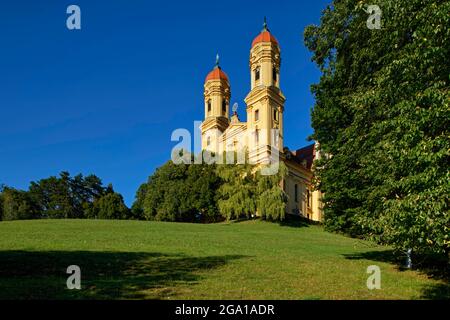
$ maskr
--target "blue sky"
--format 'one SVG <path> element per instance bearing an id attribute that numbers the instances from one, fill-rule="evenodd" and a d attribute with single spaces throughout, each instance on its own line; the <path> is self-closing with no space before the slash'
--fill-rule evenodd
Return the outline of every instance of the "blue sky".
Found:
<path id="1" fill-rule="evenodd" d="M 123 194 L 127 204 L 131 205 L 137 188 L 156 168 L 170 158 L 170 151 L 177 143 L 170 140 L 172 131 L 178 128 L 186 128 L 193 132 L 194 120 L 203 120 L 203 84 L 206 74 L 213 68 L 216 52 L 220 54 L 222 68 L 230 77 L 232 95 L 231 102 L 238 102 L 241 120 L 245 120 L 245 105 L 243 101 L 249 90 L 250 80 L 248 61 L 251 41 L 262 29 L 263 16 L 267 16 L 269 28 L 280 43 L 282 52 L 281 87 L 287 99 L 285 107 L 285 145 L 292 149 L 307 145 L 306 137 L 313 132 L 310 125 L 310 109 L 314 102 L 309 86 L 319 80 L 319 73 L 303 43 L 303 30 L 306 25 L 319 22 L 321 12 L 328 1 L 262 1 L 152 1 L 134 0 L 96 1 L 76 0 L 30 1 L 16 0 L 1 3 L 0 15 L 0 182 L 17 188 L 26 189 L 31 181 L 54 175 L 65 169 L 71 173 L 96 174 L 106 183 L 113 183 L 115 190 Z M 71 3 L 81 7 L 81 30 L 70 31 L 66 27 L 66 9 Z"/>

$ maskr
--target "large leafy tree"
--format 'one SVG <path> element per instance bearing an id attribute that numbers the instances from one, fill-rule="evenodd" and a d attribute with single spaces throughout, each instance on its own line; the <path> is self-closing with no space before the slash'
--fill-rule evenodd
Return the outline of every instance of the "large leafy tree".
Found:
<path id="1" fill-rule="evenodd" d="M 450 253 L 450 216 L 448 212 L 449 176 L 448 168 L 450 143 L 449 134 L 449 108 L 450 6 L 450 1 L 402 0 L 393 1 L 387 0 L 367 1 L 342 0 L 334 2 L 323 11 L 320 25 L 305 28 L 305 41 L 322 73 L 319 83 L 312 86 L 316 101 L 312 114 L 313 138 L 320 142 L 321 151 L 327 155 L 318 163 L 316 171 L 321 190 L 325 193 L 325 223 L 329 229 L 370 237 L 404 250 L 410 248 L 419 253 Z M 378 5 L 381 10 L 381 29 L 368 29 L 367 22 L 369 15 L 366 11 L 369 5 Z"/>
<path id="2" fill-rule="evenodd" d="M 280 163 L 280 169 L 277 174 L 270 176 L 261 175 L 259 168 L 246 162 L 246 164 L 226 164 L 222 163 L 214 164 L 178 164 L 168 161 L 150 176 L 147 183 L 141 185 L 136 194 L 136 199 L 132 207 L 133 215 L 150 220 L 179 221 L 195 221 L 212 222 L 227 219 L 234 219 L 249 218 L 258 214 L 264 219 L 283 220 L 284 216 L 287 197 L 280 187 L 280 183 L 286 172 L 284 165 Z M 224 154 L 223 160 L 227 159 L 227 154 Z M 234 154 L 235 163 L 238 155 Z"/>
<path id="3" fill-rule="evenodd" d="M 131 211 L 132 216 L 136 219 L 144 219 L 144 201 L 146 196 L 148 185 L 148 183 L 142 183 L 136 192 L 135 199 L 134 203 L 132 204 Z"/>
<path id="4" fill-rule="evenodd" d="M 198 212 L 202 221 L 209 222 L 213 222 L 221 219 L 218 213 L 217 206 L 217 191 L 221 183 L 221 179 L 216 173 L 216 165 L 210 165 L 206 164 L 198 165 L 193 164 L 188 166 L 187 177 L 186 183 L 189 187 L 189 199 L 193 206 Z"/>
<path id="5" fill-rule="evenodd" d="M 114 192 L 109 192 L 104 195 L 94 202 L 92 211 L 93 217 L 100 219 L 126 219 L 130 218 L 130 211 L 124 203 L 123 197 L 119 194 Z"/>
<path id="6" fill-rule="evenodd" d="M 279 221 L 280 220 L 284 220 L 288 198 L 288 196 L 282 188 L 282 182 L 286 177 L 287 173 L 287 169 L 283 162 L 280 162 L 277 172 L 272 175 L 262 175 L 260 170 L 256 171 L 257 197 L 257 202 L 258 214 L 264 219 Z"/>
<path id="7" fill-rule="evenodd" d="M 80 173 L 72 178 L 68 172 L 61 172 L 58 177 L 54 176 L 31 183 L 28 191 L 23 191 L 1 186 L 0 187 L 0 219 L 5 220 L 42 218 L 116 218 L 120 219 L 133 218 L 124 203 L 121 195 L 114 192 L 112 185 L 104 187 L 100 178 L 94 175 L 89 175 L 84 177 Z"/>
<path id="8" fill-rule="evenodd" d="M 2 208 L 0 210 L 2 214 L 1 216 L 2 220 L 34 219 L 39 217 L 39 209 L 33 201 L 28 193 L 24 191 L 13 189 L 14 188 L 5 187 L 2 192 L 0 196 L 0 204 Z"/>
<path id="9" fill-rule="evenodd" d="M 69 183 L 71 178 L 67 172 L 62 172 L 59 177 L 54 176 L 34 182 L 31 182 L 29 192 L 35 203 L 40 207 L 43 217 L 56 218 L 70 218 L 76 216 L 76 212 L 74 199 L 71 196 L 71 192 Z"/>
<path id="10" fill-rule="evenodd" d="M 258 215 L 263 219 L 274 220 L 284 220 L 287 200 L 287 195 L 281 188 L 282 179 L 286 176 L 287 170 L 284 163 L 280 162 L 278 169 L 270 175 L 263 175 L 261 169 L 263 167 L 249 164 L 247 150 L 244 151 L 246 159 L 245 164 L 222 164 L 217 166 L 217 173 L 223 182 L 218 191 L 218 208 L 223 217 L 229 220 L 232 219 L 249 218 Z M 234 154 L 235 163 L 238 155 Z M 226 153 L 223 158 L 226 159 Z"/>
<path id="11" fill-rule="evenodd" d="M 149 177 L 148 182 L 140 186 L 136 195 L 136 200 L 132 207 L 133 215 L 143 217 L 148 220 L 181 221 L 215 221 L 220 218 L 217 211 L 216 204 L 216 191 L 219 185 L 219 179 L 216 174 L 214 165 L 201 164 L 176 164 L 171 161 L 169 161 L 157 169 L 154 174 Z"/>
<path id="12" fill-rule="evenodd" d="M 57 218 L 82 218 L 90 215 L 90 211 L 94 202 L 106 193 L 106 189 L 102 184 L 101 179 L 94 175 L 84 177 L 80 174 L 72 178 L 68 172 L 61 172 L 59 177 L 54 176 L 31 183 L 29 189 L 29 193 L 33 200 L 39 207 L 44 217 Z"/>
<path id="13" fill-rule="evenodd" d="M 254 175 L 254 166 L 247 164 L 222 164 L 217 166 L 217 173 L 223 181 L 218 192 L 218 207 L 221 214 L 224 217 L 228 220 L 232 219 L 249 218 L 255 215 L 257 210 L 256 185 Z"/>

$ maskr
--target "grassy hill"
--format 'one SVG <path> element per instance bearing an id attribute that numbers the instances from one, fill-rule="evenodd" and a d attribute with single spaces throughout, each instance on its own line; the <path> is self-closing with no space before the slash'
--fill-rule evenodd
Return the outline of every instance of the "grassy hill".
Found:
<path id="1" fill-rule="evenodd" d="M 36 220 L 26 221 L 0 222 L 0 299 L 134 299 L 138 298 L 179 299 L 383 299 L 449 298 L 449 284 L 441 280 L 434 280 L 416 271 L 400 271 L 392 261 L 393 256 L 391 250 L 367 242 L 325 232 L 319 226 L 299 225 L 282 225 L 258 221 L 204 225 L 192 224 L 130 221 L 77 220 Z M 66 290 L 66 268 L 73 264 L 81 266 L 82 290 Z M 366 286 L 367 275 L 366 268 L 370 265 L 378 265 L 381 269 L 381 290 L 368 290 Z"/>

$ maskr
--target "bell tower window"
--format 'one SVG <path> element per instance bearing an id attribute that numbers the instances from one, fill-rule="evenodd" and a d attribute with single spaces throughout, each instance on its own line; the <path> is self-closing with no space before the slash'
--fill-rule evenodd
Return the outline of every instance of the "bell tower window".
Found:
<path id="1" fill-rule="evenodd" d="M 227 101 L 224 99 L 222 102 L 222 111 L 223 115 L 226 115 Z"/>
<path id="2" fill-rule="evenodd" d="M 272 73 L 273 83 L 276 84 L 277 82 L 277 69 L 274 67 L 273 66 Z"/>
<path id="3" fill-rule="evenodd" d="M 207 108 L 208 112 L 211 112 L 211 100 L 208 100 L 207 104 Z"/>
<path id="4" fill-rule="evenodd" d="M 255 70 L 255 81 L 258 81 L 260 78 L 260 69 L 258 66 Z"/>

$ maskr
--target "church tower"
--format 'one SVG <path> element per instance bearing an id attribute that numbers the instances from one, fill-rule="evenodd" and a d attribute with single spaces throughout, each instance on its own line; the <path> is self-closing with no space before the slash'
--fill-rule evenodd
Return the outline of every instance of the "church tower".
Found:
<path id="1" fill-rule="evenodd" d="M 206 76 L 204 87 L 204 101 L 205 119 L 201 125 L 202 143 L 202 149 L 214 152 L 219 152 L 219 139 L 221 135 L 228 127 L 230 122 L 229 115 L 229 107 L 231 94 L 229 80 L 225 72 L 223 72 L 219 64 L 219 56 L 217 55 L 216 60 L 216 64 L 213 70 Z"/>
<path id="2" fill-rule="evenodd" d="M 249 157 L 253 163 L 268 163 L 273 152 L 283 151 L 283 115 L 285 98 L 280 89 L 280 67 L 281 61 L 279 44 L 275 37 L 271 34 L 267 26 L 265 18 L 262 32 L 253 40 L 250 56 L 251 90 L 245 99 L 247 106 L 247 119 L 249 135 L 248 137 Z"/>

